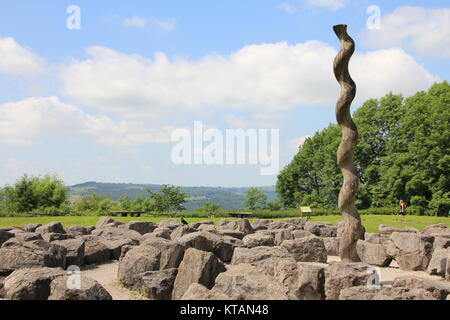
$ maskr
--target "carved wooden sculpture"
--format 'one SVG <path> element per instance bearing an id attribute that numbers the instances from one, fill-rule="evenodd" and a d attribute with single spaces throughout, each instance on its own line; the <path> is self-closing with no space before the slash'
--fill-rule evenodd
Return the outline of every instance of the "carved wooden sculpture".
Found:
<path id="1" fill-rule="evenodd" d="M 335 25 L 333 29 L 340 41 L 341 48 L 334 62 L 334 72 L 337 80 L 341 87 L 341 94 L 336 107 L 336 115 L 337 121 L 342 129 L 342 139 L 337 154 L 337 162 L 342 172 L 344 180 L 342 188 L 339 195 L 339 207 L 344 219 L 342 236 L 340 243 L 340 257 L 343 262 L 358 262 L 359 258 L 356 251 L 356 242 L 364 237 L 364 230 L 361 223 L 361 219 L 357 211 L 355 204 L 355 200 L 358 187 L 358 174 L 353 161 L 353 153 L 357 143 L 358 137 L 358 133 L 357 128 L 351 117 L 350 108 L 352 102 L 356 94 L 356 86 L 349 73 L 348 69 L 349 61 L 355 50 L 355 44 L 353 40 L 347 33 L 347 25 Z"/>

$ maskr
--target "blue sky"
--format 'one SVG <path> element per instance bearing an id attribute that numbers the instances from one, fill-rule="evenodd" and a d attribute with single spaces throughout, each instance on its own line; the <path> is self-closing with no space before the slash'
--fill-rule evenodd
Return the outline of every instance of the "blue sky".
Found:
<path id="1" fill-rule="evenodd" d="M 369 98 L 378 98 L 392 90 L 407 96 L 419 90 L 425 90 L 436 81 L 449 80 L 450 60 L 450 8 L 441 1 L 358 1 L 354 0 L 230 1 L 65 1 L 57 0 L 17 1 L 0 4 L 0 185 L 12 183 L 24 173 L 39 174 L 56 171 L 69 185 L 87 181 L 149 183 L 168 183 L 182 185 L 235 186 L 270 185 L 276 183 L 276 175 L 264 176 L 260 174 L 260 165 L 174 165 L 170 157 L 174 144 L 169 137 L 176 128 L 193 128 L 194 121 L 202 121 L 205 125 L 223 131 L 230 128 L 280 129 L 280 168 L 290 162 L 302 140 L 334 121 L 334 105 L 340 92 L 330 67 L 339 45 L 332 29 L 333 24 L 346 23 L 357 44 L 357 51 L 351 63 L 351 72 L 359 88 L 353 109 Z M 76 4 L 81 10 L 81 30 L 70 30 L 66 28 L 67 7 Z M 379 29 L 368 29 L 367 24 L 373 13 L 366 10 L 374 5 L 381 11 Z"/>

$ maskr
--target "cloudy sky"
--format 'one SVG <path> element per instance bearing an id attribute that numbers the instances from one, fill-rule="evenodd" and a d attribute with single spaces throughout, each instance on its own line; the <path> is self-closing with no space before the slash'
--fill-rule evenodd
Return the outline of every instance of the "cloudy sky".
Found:
<path id="1" fill-rule="evenodd" d="M 280 0 L 158 1 L 18 0 L 0 4 L 0 185 L 12 183 L 24 173 L 36 174 L 57 173 L 70 185 L 87 181 L 145 183 L 166 183 L 190 186 L 258 186 L 275 184 L 277 175 L 265 176 L 260 174 L 261 165 L 174 165 L 170 155 L 176 143 L 171 141 L 171 134 L 178 128 L 193 129 L 195 121 L 202 121 L 205 127 L 220 129 L 280 129 L 280 169 L 289 162 L 304 139 L 335 121 L 334 106 L 339 94 L 339 88 L 332 71 L 332 62 L 340 46 L 332 30 L 333 24 L 346 23 L 358 46 L 349 69 L 359 88 L 353 110 L 368 98 L 378 98 L 391 91 L 407 96 L 430 87 L 435 82 L 450 79 L 450 10 L 443 1 Z M 76 11 L 67 9 L 74 4 L 80 9 L 80 29 L 76 28 Z"/>

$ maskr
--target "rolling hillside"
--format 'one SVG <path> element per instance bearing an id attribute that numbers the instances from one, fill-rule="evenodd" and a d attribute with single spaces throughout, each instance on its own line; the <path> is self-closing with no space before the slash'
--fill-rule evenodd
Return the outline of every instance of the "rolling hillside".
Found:
<path id="1" fill-rule="evenodd" d="M 243 203 L 246 194 L 249 188 L 232 188 L 210 187 L 182 187 L 183 192 L 190 196 L 190 200 L 186 203 L 185 207 L 189 211 L 195 208 L 203 206 L 205 202 L 211 202 L 219 204 L 222 209 L 233 210 L 241 210 L 244 208 Z M 138 195 L 149 195 L 146 191 L 148 187 L 153 191 L 159 191 L 164 186 L 152 184 L 141 185 L 137 184 L 87 182 L 85 183 L 71 186 L 69 192 L 71 196 L 82 196 L 94 193 L 116 200 L 120 199 L 122 196 L 127 195 L 132 199 Z M 273 186 L 259 188 L 267 195 L 269 201 L 277 199 L 274 185 Z"/>

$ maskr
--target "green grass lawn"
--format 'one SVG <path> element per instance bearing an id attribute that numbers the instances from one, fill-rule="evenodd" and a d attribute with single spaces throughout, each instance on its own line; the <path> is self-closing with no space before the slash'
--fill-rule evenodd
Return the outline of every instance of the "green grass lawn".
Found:
<path id="1" fill-rule="evenodd" d="M 400 222 L 398 216 L 388 215 L 362 215 L 362 222 L 365 227 L 367 232 L 377 232 L 380 224 L 403 228 L 406 227 L 411 227 L 419 229 L 423 229 L 430 225 L 438 223 L 446 223 L 450 228 L 450 218 L 442 217 L 406 216 L 404 222 Z M 80 217 L 74 216 L 65 216 L 63 217 L 0 217 L 0 227 L 22 226 L 28 223 L 39 223 L 44 224 L 55 221 L 61 222 L 64 226 L 81 225 L 87 225 L 85 226 L 95 225 L 100 218 L 96 216 L 84 216 Z M 115 219 L 125 222 L 136 221 L 151 221 L 156 223 L 163 220 L 167 220 L 167 217 L 142 217 L 138 218 L 134 217 L 123 218 L 121 217 L 115 217 Z M 325 216 L 311 217 L 311 221 L 329 222 L 335 224 L 343 218 L 338 215 L 335 216 Z M 188 218 L 187 221 L 191 223 L 207 220 L 212 220 L 216 223 L 223 218 L 206 219 L 208 218 Z M 278 221 L 283 219 L 274 219 Z"/>

